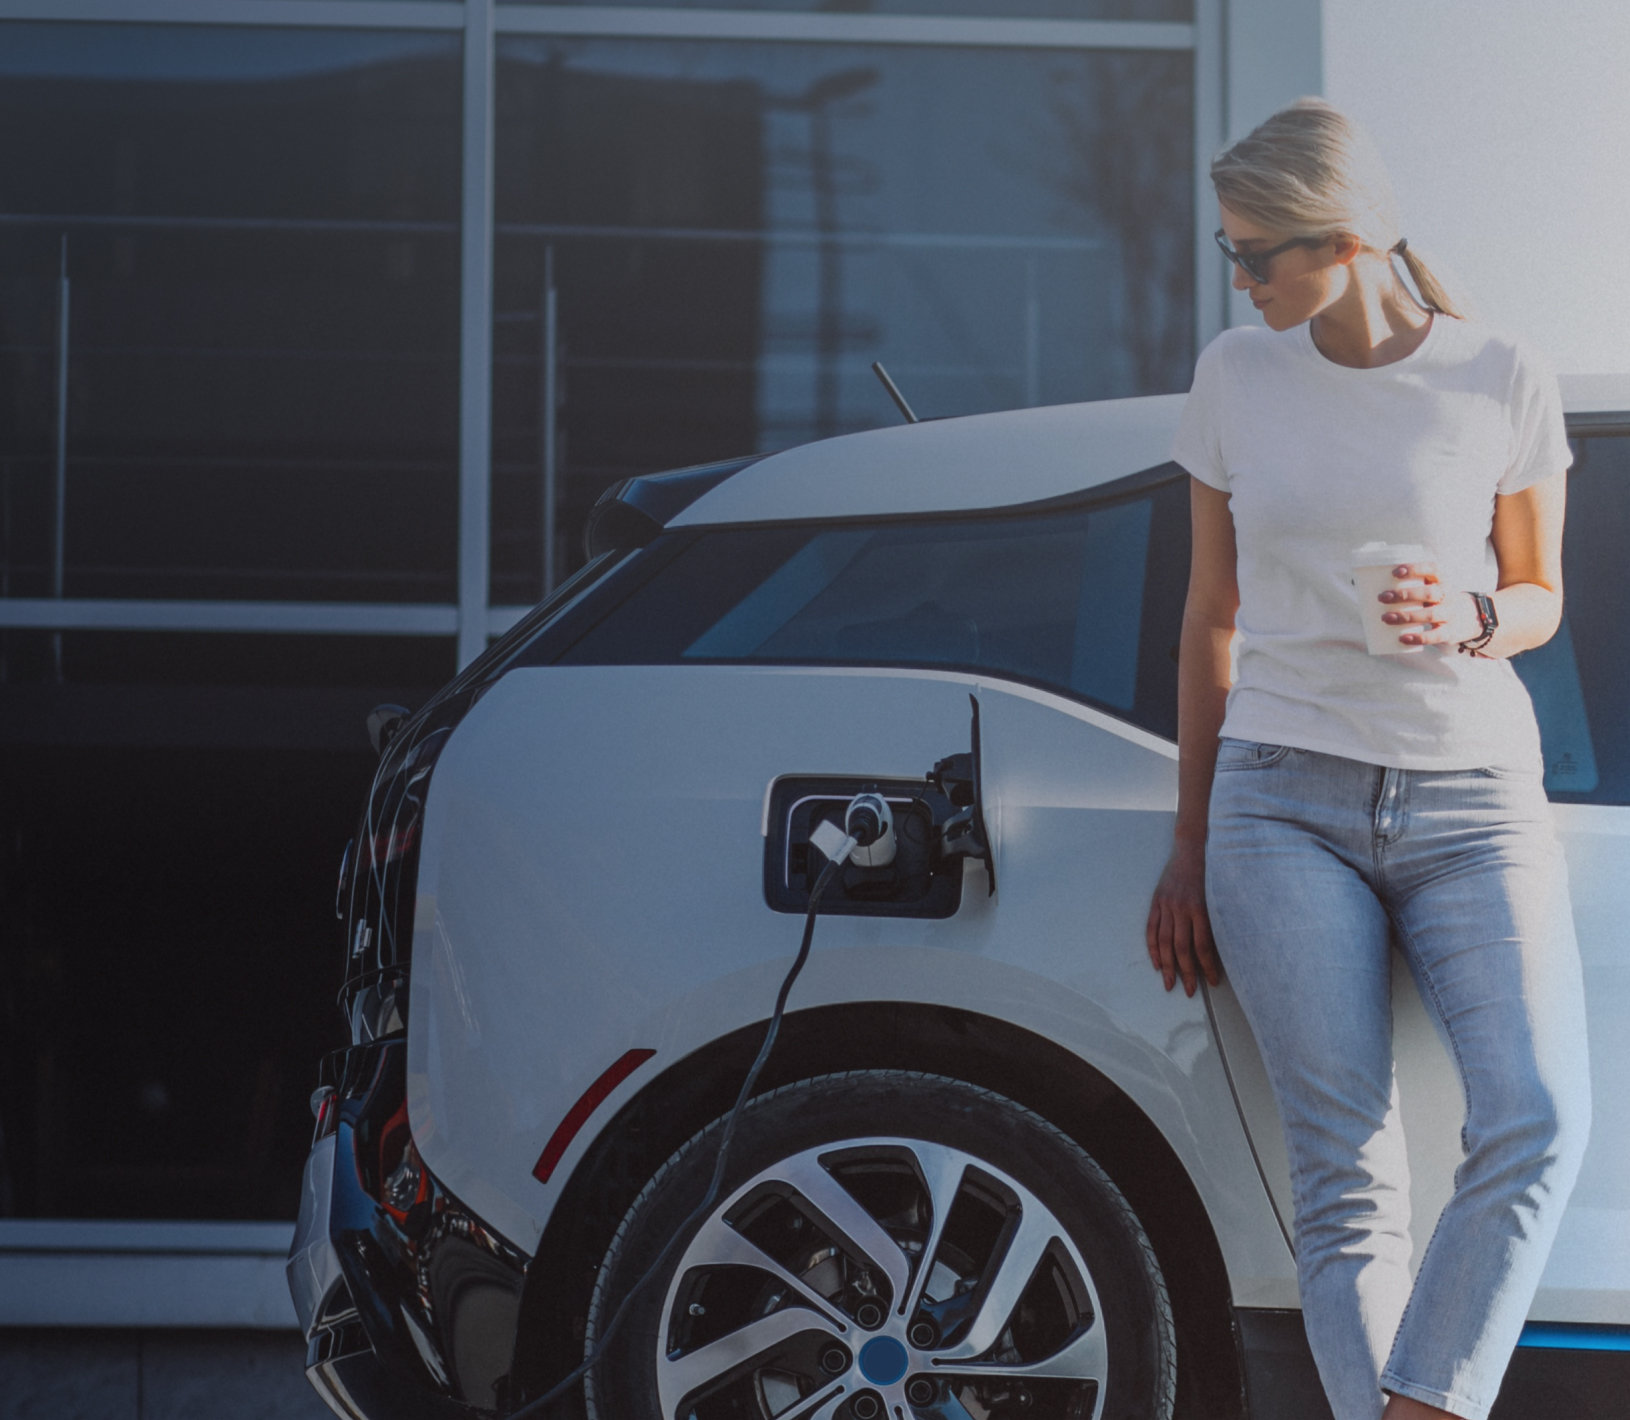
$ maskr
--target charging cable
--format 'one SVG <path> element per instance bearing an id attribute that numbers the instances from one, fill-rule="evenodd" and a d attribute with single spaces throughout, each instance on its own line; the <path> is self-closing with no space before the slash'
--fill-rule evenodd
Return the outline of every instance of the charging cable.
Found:
<path id="1" fill-rule="evenodd" d="M 888 833 L 892 851 L 892 817 L 885 802 L 877 795 L 861 795 L 851 802 L 844 818 L 848 832 L 823 819 L 809 839 L 828 859 L 811 889 L 800 949 L 781 983 L 763 1040 L 723 1126 L 713 1173 L 704 1197 L 672 1235 L 645 1272 L 628 1289 L 585 1360 L 547 1392 L 510 1413 L 508 1420 L 522 1420 L 535 1415 L 564 1395 L 599 1363 L 635 1300 L 680 1244 L 713 1206 L 720 1194 L 737 1121 L 768 1059 L 776 1039 L 789 995 L 810 954 L 818 902 L 836 874 L 858 848 L 867 848 Z M 878 814 L 872 800 L 882 807 Z"/>

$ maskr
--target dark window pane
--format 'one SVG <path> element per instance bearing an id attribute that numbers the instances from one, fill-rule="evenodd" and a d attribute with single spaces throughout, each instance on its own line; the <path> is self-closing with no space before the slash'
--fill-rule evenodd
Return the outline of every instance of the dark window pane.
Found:
<path id="1" fill-rule="evenodd" d="M 9 1215 L 84 1218 L 292 1219 L 312 1123 L 305 1102 L 321 1052 L 343 1042 L 339 1012 L 328 1009 L 344 952 L 332 905 L 339 858 L 376 761 L 366 745 L 354 752 L 0 746 L 0 1004 L 7 1025 L 0 1041 L 0 1210 Z"/>
<path id="2" fill-rule="evenodd" d="M 493 599 L 504 603 L 537 595 L 541 551 L 546 308 L 551 269 L 558 296 L 558 566 L 570 565 L 588 505 L 614 479 L 895 422 L 900 418 L 868 366 L 881 359 L 922 416 L 1185 389 L 1193 357 L 1191 56 L 1185 52 L 1061 51 L 501 38 L 499 51 Z"/>
<path id="3" fill-rule="evenodd" d="M 1623 530 L 1630 525 L 1630 436 L 1580 438 L 1574 441 L 1575 463 L 1569 475 L 1568 508 L 1564 547 L 1564 579 L 1567 597 L 1563 626 L 1551 642 L 1516 658 L 1513 664 L 1531 692 L 1542 734 L 1548 793 L 1560 802 L 1630 804 L 1630 590 L 1624 571 Z"/>
<path id="4" fill-rule="evenodd" d="M 940 665 L 1002 674 L 1052 687 L 1168 735 L 1175 735 L 1176 649 L 1187 558 L 1187 484 L 1174 478 L 1146 495 L 1088 508 L 1032 515 L 922 523 L 730 530 L 701 534 L 562 658 L 569 663 L 645 663 L 727 661 L 809 664 Z"/>
<path id="5" fill-rule="evenodd" d="M 0 376 L 0 575 L 6 595 L 49 595 L 53 582 L 62 270 L 68 274 L 65 593 L 72 596 L 448 601 L 454 598 L 457 418 L 459 50 L 456 36 L 3 23 L 0 30 Z"/>
<path id="6" fill-rule="evenodd" d="M 343 1042 L 340 1012 L 330 1007 L 344 954 L 332 908 L 338 862 L 377 762 L 364 728 L 367 711 L 384 700 L 418 706 L 450 672 L 455 658 L 449 638 L 64 632 L 60 639 L 64 678 L 56 678 L 51 633 L 0 631 L 0 1043 L 0 1216 L 292 1219 L 312 1123 L 304 1104 L 321 1052 Z"/>

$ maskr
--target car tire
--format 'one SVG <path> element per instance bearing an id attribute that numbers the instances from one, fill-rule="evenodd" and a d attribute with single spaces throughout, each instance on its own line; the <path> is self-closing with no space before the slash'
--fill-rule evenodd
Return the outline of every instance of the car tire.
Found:
<path id="1" fill-rule="evenodd" d="M 720 1195 L 699 1220 L 692 1218 L 714 1171 L 723 1119 L 696 1134 L 661 1167 L 629 1208 L 600 1267 L 589 1311 L 584 1354 L 590 1354 L 628 1291 L 673 1243 L 611 1336 L 585 1387 L 593 1420 L 956 1420 L 973 1416 L 1058 1420 L 1168 1420 L 1177 1375 L 1172 1315 L 1162 1274 L 1144 1230 L 1116 1186 L 1079 1145 L 1039 1116 L 988 1090 L 948 1078 L 902 1071 L 870 1070 L 806 1079 L 754 1099 L 739 1119 Z"/>

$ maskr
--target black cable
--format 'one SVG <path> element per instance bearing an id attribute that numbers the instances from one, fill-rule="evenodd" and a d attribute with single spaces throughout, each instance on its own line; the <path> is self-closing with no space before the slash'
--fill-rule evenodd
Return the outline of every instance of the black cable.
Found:
<path id="1" fill-rule="evenodd" d="M 791 990 L 808 959 L 812 943 L 818 902 L 839 867 L 849 858 L 847 849 L 828 861 L 812 886 L 800 949 L 782 981 L 763 1040 L 722 1129 L 713 1174 L 704 1197 L 671 1236 L 647 1270 L 630 1286 L 597 1340 L 592 1352 L 582 1363 L 547 1392 L 510 1413 L 508 1420 L 526 1420 L 566 1393 L 599 1363 L 636 1297 L 655 1276 L 677 1246 L 715 1203 L 721 1188 L 738 1119 L 771 1053 Z"/>

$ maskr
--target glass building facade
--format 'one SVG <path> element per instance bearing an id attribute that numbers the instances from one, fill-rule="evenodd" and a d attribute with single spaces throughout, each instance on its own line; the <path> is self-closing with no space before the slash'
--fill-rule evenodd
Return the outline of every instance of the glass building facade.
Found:
<path id="1" fill-rule="evenodd" d="M 587 508 L 615 480 L 898 421 L 869 364 L 880 359 L 922 417 L 1185 389 L 1196 349 L 1223 323 L 1222 277 L 1198 205 L 1197 157 L 1217 147 L 1218 7 L 1210 0 L 788 0 L 752 5 L 523 4 L 475 0 L 245 0 L 217 8 L 192 0 L 0 5 L 0 1084 L 0 1217 L 292 1219 L 310 1124 L 304 1097 L 340 1023 L 322 1004 L 339 979 L 333 879 L 372 769 L 363 715 L 383 700 L 413 705 L 578 564 Z"/>

